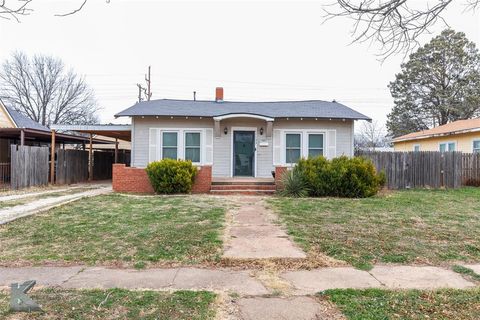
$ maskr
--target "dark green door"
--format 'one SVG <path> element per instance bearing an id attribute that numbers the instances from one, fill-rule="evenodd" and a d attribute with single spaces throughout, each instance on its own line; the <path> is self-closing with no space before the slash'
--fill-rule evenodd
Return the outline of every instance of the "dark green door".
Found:
<path id="1" fill-rule="evenodd" d="M 254 159 L 255 151 L 255 135 L 254 131 L 234 131 L 233 143 L 234 143 L 233 153 L 234 161 L 234 176 L 253 176 Z"/>

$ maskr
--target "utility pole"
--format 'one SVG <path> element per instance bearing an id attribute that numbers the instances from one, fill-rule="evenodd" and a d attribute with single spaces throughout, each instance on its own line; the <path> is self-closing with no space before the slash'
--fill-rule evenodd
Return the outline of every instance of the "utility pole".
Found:
<path id="1" fill-rule="evenodd" d="M 142 92 L 144 89 L 141 84 L 137 84 L 138 90 L 138 102 L 141 102 L 143 100 L 142 96 Z"/>
<path id="2" fill-rule="evenodd" d="M 151 95 L 152 97 L 151 88 L 151 66 L 149 66 L 148 69 L 148 75 L 149 76 L 145 75 L 145 80 L 147 84 L 147 90 L 146 95 L 147 101 L 150 101 Z"/>
<path id="3" fill-rule="evenodd" d="M 145 88 L 140 84 L 137 83 L 138 91 L 138 102 L 140 102 L 144 100 L 150 101 L 151 95 L 152 97 L 151 86 L 151 66 L 149 66 L 148 69 L 148 74 L 145 74 L 145 80 L 147 87 L 148 88 Z M 144 99 L 142 96 L 143 93 Z"/>

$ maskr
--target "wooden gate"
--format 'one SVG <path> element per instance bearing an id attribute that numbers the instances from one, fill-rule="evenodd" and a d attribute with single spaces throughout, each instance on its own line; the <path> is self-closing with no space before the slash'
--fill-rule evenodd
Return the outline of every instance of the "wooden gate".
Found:
<path id="1" fill-rule="evenodd" d="M 112 166 L 114 162 L 114 154 L 110 152 L 106 152 L 96 151 L 93 155 L 94 160 L 93 161 L 93 180 L 107 180 L 112 178 Z"/>
<path id="2" fill-rule="evenodd" d="M 469 186 L 475 186 L 480 187 L 480 153 L 467 153 L 463 155 L 462 159 L 463 165 L 463 184 Z"/>
<path id="3" fill-rule="evenodd" d="M 88 180 L 88 152 L 80 150 L 64 150 L 60 149 L 56 151 L 57 155 L 56 174 L 56 184 L 72 184 L 77 183 L 84 182 Z"/>
<path id="4" fill-rule="evenodd" d="M 48 185 L 49 161 L 49 147 L 20 146 L 12 145 L 11 148 L 11 189 L 19 189 L 34 186 Z"/>

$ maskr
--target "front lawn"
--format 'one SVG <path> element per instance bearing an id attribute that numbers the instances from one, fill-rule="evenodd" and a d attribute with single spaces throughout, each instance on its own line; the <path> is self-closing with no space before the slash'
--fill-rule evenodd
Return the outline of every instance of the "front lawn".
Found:
<path id="1" fill-rule="evenodd" d="M 44 313 L 13 313 L 8 311 L 9 301 L 9 295 L 5 292 L 0 291 L 0 318 L 8 320 L 39 319 L 128 319 L 189 319 L 213 319 L 215 315 L 214 301 L 217 295 L 204 291 L 193 292 L 189 291 L 178 291 L 173 293 L 149 291 L 131 291 L 119 289 L 105 290 L 75 290 L 43 289 L 28 294 L 43 308 Z"/>
<path id="2" fill-rule="evenodd" d="M 480 188 L 464 188 L 455 190 L 418 190 L 400 191 L 365 199 L 320 198 L 312 199 L 274 198 L 269 202 L 279 214 L 293 238 L 308 251 L 312 253 L 317 251 L 338 259 L 346 261 L 359 268 L 368 269 L 375 263 L 389 262 L 406 264 L 411 263 L 441 264 L 455 261 L 472 262 L 480 262 Z"/>
<path id="3" fill-rule="evenodd" d="M 110 194 L 80 200 L 52 210 L 46 213 L 24 218 L 0 226 L 0 264 L 7 265 L 25 264 L 60 263 L 102 264 L 107 265 L 140 267 L 178 262 L 191 264 L 217 260 L 221 252 L 222 244 L 220 237 L 222 230 L 226 205 L 218 202 L 214 199 L 200 196 L 140 197 L 115 194 Z"/>
<path id="4" fill-rule="evenodd" d="M 468 290 L 451 290 L 423 291 L 416 290 L 396 291 L 377 289 L 358 290 L 346 289 L 327 290 L 319 295 L 328 299 L 336 305 L 348 319 L 353 320 L 415 319 L 439 319 L 474 320 L 479 319 L 480 311 L 480 288 Z"/>

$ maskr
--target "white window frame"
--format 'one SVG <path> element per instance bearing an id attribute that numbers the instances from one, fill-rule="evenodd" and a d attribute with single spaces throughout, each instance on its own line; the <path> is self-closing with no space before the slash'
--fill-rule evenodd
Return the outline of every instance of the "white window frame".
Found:
<path id="1" fill-rule="evenodd" d="M 194 162 L 192 161 L 193 164 L 198 165 L 202 164 L 203 160 L 203 150 L 204 146 L 203 139 L 204 139 L 203 130 L 199 130 L 189 129 L 188 130 L 184 130 L 183 135 L 183 158 L 185 159 L 187 145 L 186 144 L 186 137 L 187 133 L 197 133 L 199 134 L 199 138 L 200 144 L 198 148 L 199 148 L 199 162 Z"/>
<path id="2" fill-rule="evenodd" d="M 413 147 L 413 151 L 416 152 L 420 152 L 421 150 L 420 144 L 414 144 Z M 418 146 L 418 150 L 419 151 L 415 150 Z"/>
<path id="3" fill-rule="evenodd" d="M 295 163 L 288 163 L 286 159 L 287 150 L 286 141 L 286 136 L 289 134 L 295 134 L 300 135 L 300 159 L 304 157 L 304 132 L 300 131 L 284 131 L 282 137 L 283 141 L 282 146 L 282 154 L 283 163 L 284 163 L 288 166 L 293 166 L 297 164 Z"/>
<path id="4" fill-rule="evenodd" d="M 207 149 L 206 134 L 206 130 L 214 130 L 211 128 L 206 127 L 196 128 L 165 128 L 151 127 L 149 129 L 149 133 L 153 131 L 156 132 L 157 138 L 156 152 L 155 159 L 151 159 L 148 155 L 148 163 L 159 160 L 163 160 L 163 133 L 177 133 L 177 159 L 184 159 L 185 151 L 185 133 L 190 132 L 196 133 L 200 133 L 200 163 L 191 163 L 197 166 L 200 166 L 206 164 L 205 162 Z M 151 138 L 149 135 L 149 142 Z"/>
<path id="5" fill-rule="evenodd" d="M 440 142 L 438 145 L 438 149 L 440 152 L 440 145 L 445 144 L 446 146 L 445 152 L 450 152 L 449 144 L 454 144 L 455 146 L 455 152 L 457 148 L 457 142 L 455 141 L 447 141 L 445 142 Z"/>
<path id="6" fill-rule="evenodd" d="M 308 158 L 310 149 L 322 150 L 322 156 L 325 157 L 326 135 L 326 133 L 324 132 L 316 132 L 308 131 L 306 134 L 306 145 L 307 143 L 306 150 L 306 158 L 307 156 Z M 309 136 L 311 135 L 322 135 L 323 148 L 310 148 L 309 143 Z"/>
<path id="7" fill-rule="evenodd" d="M 286 163 L 286 134 L 301 134 L 301 158 L 308 158 L 308 152 L 309 148 L 308 143 L 308 136 L 311 134 L 323 134 L 323 156 L 328 158 L 327 134 L 327 129 L 307 129 L 303 130 L 281 130 L 281 157 L 282 165 L 289 166 L 293 166 L 296 164 Z"/>
<path id="8" fill-rule="evenodd" d="M 480 148 L 476 149 L 475 146 L 475 142 L 480 142 L 480 139 L 473 139 L 472 142 L 472 153 L 480 153 Z M 477 150 L 479 151 L 474 151 Z"/>
<path id="9" fill-rule="evenodd" d="M 160 153 L 160 159 L 162 160 L 164 159 L 163 154 L 163 150 L 164 146 L 163 141 L 163 134 L 166 133 L 176 133 L 177 135 L 177 147 L 176 145 L 177 160 L 181 158 L 180 157 L 179 146 L 181 142 L 180 139 L 180 130 L 160 130 L 160 140 L 159 138 L 160 146 L 159 145 Z M 169 146 L 166 148 L 174 148 L 170 146 Z"/>

